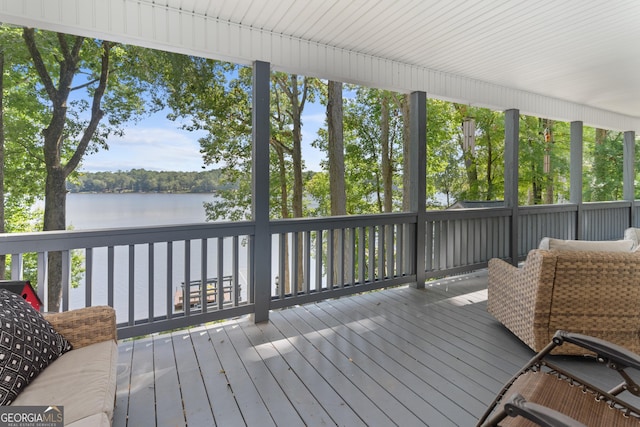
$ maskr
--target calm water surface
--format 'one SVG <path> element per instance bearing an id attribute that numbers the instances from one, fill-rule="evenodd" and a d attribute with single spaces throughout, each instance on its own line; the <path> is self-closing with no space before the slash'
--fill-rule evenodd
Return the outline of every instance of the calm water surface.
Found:
<path id="1" fill-rule="evenodd" d="M 173 225 L 180 224 L 201 223 L 206 221 L 203 203 L 214 201 L 214 194 L 135 194 L 131 193 L 119 194 L 82 194 L 72 193 L 67 196 L 67 224 L 77 230 L 84 229 L 92 229 L 157 225 Z"/>
<path id="2" fill-rule="evenodd" d="M 210 194 L 69 194 L 67 198 L 67 224 L 77 230 L 102 229 L 127 227 L 189 224 L 206 222 L 203 203 L 214 201 L 214 195 Z M 167 297 L 167 288 L 171 286 L 171 296 L 181 286 L 184 279 L 184 242 L 175 242 L 173 249 L 174 257 L 172 282 L 167 284 L 166 244 L 154 244 L 154 315 L 166 315 Z M 135 250 L 135 269 L 134 274 L 135 294 L 134 311 L 136 319 L 148 317 L 149 285 L 149 276 L 148 249 L 146 245 L 136 245 Z M 128 269 L 128 247 L 116 247 L 114 281 L 115 285 L 114 302 L 119 322 L 127 320 L 129 305 L 128 299 L 130 275 Z M 93 250 L 92 305 L 107 304 L 107 248 L 98 248 Z M 191 280 L 200 280 L 200 241 L 191 241 Z M 81 307 L 85 305 L 86 290 L 84 285 L 70 290 L 70 308 Z M 208 277 L 216 277 L 217 244 L 210 243 L 208 250 Z M 230 274 L 231 268 L 230 255 L 226 255 L 227 251 L 231 252 L 231 242 L 225 242 L 225 265 L 223 274 Z M 241 254 L 240 265 L 240 284 L 246 283 L 246 257 Z M 246 298 L 246 286 L 242 286 L 241 299 Z"/>

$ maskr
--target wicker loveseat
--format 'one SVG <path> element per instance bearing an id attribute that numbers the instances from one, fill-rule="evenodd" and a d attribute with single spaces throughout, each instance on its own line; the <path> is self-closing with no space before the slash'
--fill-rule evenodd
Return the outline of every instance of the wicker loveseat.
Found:
<path id="1" fill-rule="evenodd" d="M 535 249 L 530 251 L 523 266 L 516 267 L 500 259 L 493 259 L 489 261 L 488 311 L 534 351 L 540 351 L 552 338 L 555 332 L 560 329 L 601 338 L 622 346 L 636 353 L 640 353 L 640 252 L 566 251 Z M 576 346 L 564 346 L 557 349 L 556 353 L 567 354 L 581 353 Z"/>
<path id="2" fill-rule="evenodd" d="M 114 308 L 106 306 L 96 306 L 59 313 L 44 315 L 50 324 L 72 344 L 73 349 L 63 354 L 47 367 L 25 387 L 10 405 L 17 406 L 45 406 L 54 405 L 63 406 L 65 426 L 78 427 L 106 427 L 111 426 L 115 401 L 118 352 L 116 338 L 116 320 Z"/>

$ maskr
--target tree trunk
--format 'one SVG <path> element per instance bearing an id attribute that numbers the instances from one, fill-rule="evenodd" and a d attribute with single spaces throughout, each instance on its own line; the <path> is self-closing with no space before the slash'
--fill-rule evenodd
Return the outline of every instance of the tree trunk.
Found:
<path id="1" fill-rule="evenodd" d="M 292 196 L 292 205 L 293 217 L 299 218 L 303 216 L 303 190 L 302 167 L 301 140 L 302 138 L 301 132 L 302 124 L 301 117 L 304 107 L 307 91 L 307 77 L 304 78 L 304 87 L 301 101 L 299 97 L 298 82 L 298 76 L 294 74 L 290 78 L 291 84 L 290 98 L 291 106 L 291 112 L 293 124 L 293 141 L 292 154 L 294 181 Z M 298 275 L 296 279 L 298 291 L 302 291 L 304 283 L 303 255 L 301 251 L 293 255 L 297 257 Z M 302 239 L 302 232 L 297 238 Z"/>
<path id="2" fill-rule="evenodd" d="M 338 82 L 328 81 L 328 101 L 327 105 L 328 127 L 328 149 L 330 190 L 331 206 L 331 215 L 343 215 L 347 214 L 346 205 L 345 174 L 344 157 L 344 147 L 343 126 L 342 83 Z"/>
<path id="3" fill-rule="evenodd" d="M 546 132 L 544 132 L 545 149 L 544 160 L 545 190 L 545 204 L 553 204 L 554 195 L 553 186 L 553 177 L 551 161 L 551 152 L 553 141 L 553 132 L 552 134 L 553 121 L 549 119 L 545 119 L 545 126 Z"/>
<path id="4" fill-rule="evenodd" d="M 388 94 L 385 92 L 381 92 L 381 117 L 380 121 L 381 131 L 381 168 L 383 184 L 384 212 L 392 212 L 392 174 L 390 138 L 390 102 Z"/>
<path id="5" fill-rule="evenodd" d="M 62 170 L 58 167 L 47 168 L 47 178 L 45 188 L 44 230 L 64 230 L 66 227 L 66 187 L 65 189 L 66 176 Z M 61 252 L 48 252 L 48 295 L 47 299 L 48 305 L 48 311 L 59 312 L 62 293 L 62 263 L 63 261 Z"/>
<path id="6" fill-rule="evenodd" d="M 486 133 L 487 149 L 487 195 L 486 200 L 490 201 L 494 199 L 494 195 L 493 170 L 493 158 L 491 138 L 488 132 Z"/>
<path id="7" fill-rule="evenodd" d="M 328 122 L 328 148 L 331 214 L 332 216 L 347 215 L 346 202 L 344 152 L 342 82 L 328 81 L 328 90 L 327 114 Z M 349 279 L 348 273 L 352 271 L 351 246 L 351 238 L 349 230 L 345 231 L 343 246 L 343 258 L 340 257 L 340 231 L 334 230 L 333 266 L 343 263 L 344 269 L 343 278 L 337 277 L 337 270 L 334 270 L 334 284 L 338 281 L 343 283 Z"/>
<path id="8" fill-rule="evenodd" d="M 286 179 L 286 166 L 285 164 L 283 147 L 279 144 L 272 144 L 275 148 L 278 159 L 278 171 L 280 180 L 281 192 L 281 214 L 282 218 L 289 218 L 290 216 L 288 205 L 288 199 Z M 284 286 L 284 294 L 291 294 L 291 284 L 289 268 L 288 267 L 284 269 L 284 277 L 279 277 L 279 286 Z M 289 266 L 289 249 L 288 240 L 284 239 L 284 259 L 283 261 L 285 266 Z"/>
<path id="9" fill-rule="evenodd" d="M 411 187 L 410 152 L 411 137 L 410 132 L 410 113 L 411 109 L 410 100 L 411 98 L 409 94 L 405 94 L 403 100 L 401 108 L 403 120 L 403 211 L 407 212 L 411 211 L 411 192 L 410 185 Z"/>
<path id="10" fill-rule="evenodd" d="M 4 176 L 5 152 L 4 115 L 4 62 L 5 60 L 4 53 L 0 52 L 0 196 L 2 201 L 5 201 Z M 0 233 L 4 233 L 6 231 L 5 222 L 5 212 L 4 203 L 0 203 Z M 0 255 L 0 280 L 5 279 L 6 261 L 6 255 Z"/>

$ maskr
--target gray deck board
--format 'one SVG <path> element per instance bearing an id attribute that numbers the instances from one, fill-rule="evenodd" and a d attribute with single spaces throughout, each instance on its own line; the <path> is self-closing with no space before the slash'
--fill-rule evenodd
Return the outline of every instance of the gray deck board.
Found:
<path id="1" fill-rule="evenodd" d="M 155 408 L 156 414 L 156 419 L 167 425 L 176 426 L 186 426 L 186 422 L 182 408 L 182 395 L 176 366 L 176 362 L 172 338 L 170 334 L 166 334 L 153 339 L 154 359 L 154 366 L 156 397 Z"/>
<path id="2" fill-rule="evenodd" d="M 262 425 L 267 426 L 275 424 L 258 391 L 254 383 L 254 380 L 248 372 L 243 362 L 243 349 L 237 350 L 226 331 L 235 328 L 234 322 L 230 322 L 228 329 L 224 327 L 220 328 L 216 327 L 209 329 L 209 333 L 219 358 L 221 367 L 226 377 L 228 386 L 232 391 L 236 400 L 244 421 L 248 425 Z M 249 352 L 253 353 L 252 348 Z"/>
<path id="3" fill-rule="evenodd" d="M 201 366 L 201 373 L 216 424 L 221 425 L 241 425 L 244 421 L 233 391 L 229 385 L 227 378 L 226 373 L 222 367 L 214 342 L 215 334 L 209 334 L 210 330 L 206 327 L 192 328 L 191 335 L 195 353 L 198 360 Z"/>
<path id="4" fill-rule="evenodd" d="M 392 426 L 472 426 L 501 387 L 534 353 L 486 312 L 486 274 L 475 274 L 428 283 L 425 290 L 401 287 L 270 312 L 270 322 L 255 325 L 246 317 L 120 343 L 116 405 L 113 423 L 114 427 L 163 426 Z M 566 358 L 559 362 L 586 372 L 591 379 L 607 379 L 613 385 L 613 377 L 584 359 Z"/>
<path id="5" fill-rule="evenodd" d="M 121 343 L 117 346 L 119 351 L 117 377 L 115 406 L 114 411 L 114 420 L 124 420 L 126 423 L 130 394 L 131 372 L 133 342 L 130 341 Z"/>
<path id="6" fill-rule="evenodd" d="M 175 356 L 178 377 L 181 387 L 180 387 L 185 416 L 187 425 L 215 425 L 211 406 L 201 373 L 201 370 L 194 349 L 193 343 L 189 331 L 185 331 L 172 334 L 172 339 Z"/>
<path id="7" fill-rule="evenodd" d="M 129 425 L 144 425 L 149 419 L 149 408 L 155 407 L 155 385 L 153 367 L 153 347 L 151 341 L 135 341 L 133 347 L 132 353 L 130 395 L 129 400 L 128 419 Z"/>

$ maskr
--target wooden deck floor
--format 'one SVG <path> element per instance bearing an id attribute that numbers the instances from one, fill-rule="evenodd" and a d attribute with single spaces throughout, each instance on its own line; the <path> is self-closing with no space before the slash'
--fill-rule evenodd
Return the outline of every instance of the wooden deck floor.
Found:
<path id="1" fill-rule="evenodd" d="M 268 323 L 256 325 L 244 318 L 210 326 L 164 334 L 120 344 L 119 374 L 114 426 L 334 426 L 473 426 L 502 385 L 533 353 L 486 313 L 486 274 L 479 273 L 438 282 L 421 291 L 408 287 L 385 290 L 273 312 Z"/>

